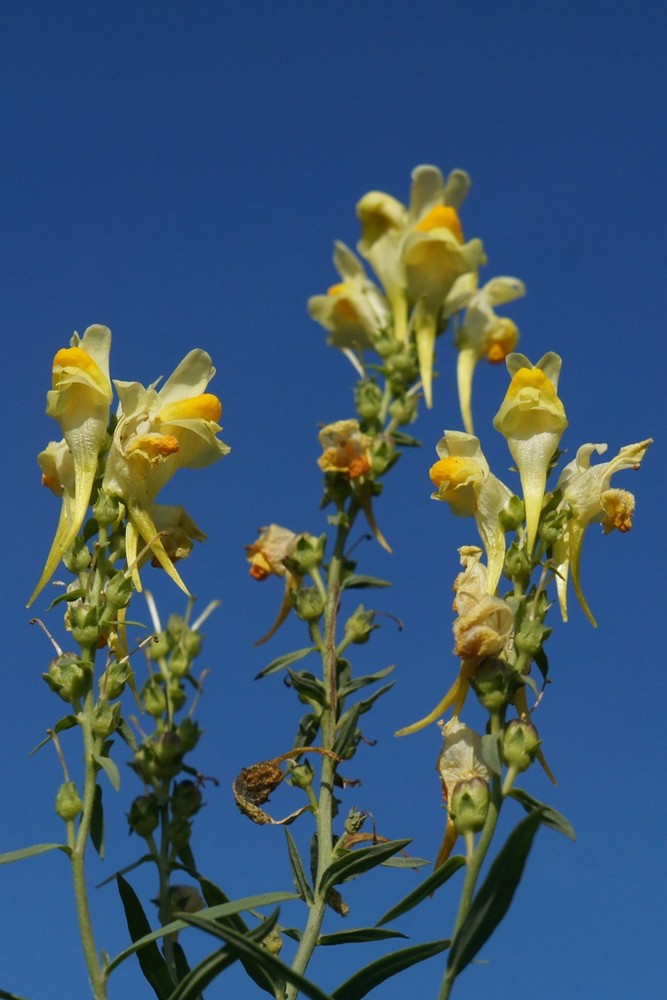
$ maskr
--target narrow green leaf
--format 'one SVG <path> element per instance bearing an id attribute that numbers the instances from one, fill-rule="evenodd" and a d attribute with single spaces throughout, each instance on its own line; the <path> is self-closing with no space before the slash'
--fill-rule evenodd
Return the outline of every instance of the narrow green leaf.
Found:
<path id="1" fill-rule="evenodd" d="M 364 967 L 347 980 L 331 994 L 332 1000 L 360 1000 L 388 979 L 418 963 L 439 954 L 449 946 L 450 942 L 446 939 L 412 946 L 386 955 Z"/>
<path id="2" fill-rule="evenodd" d="M 124 875 L 148 862 L 154 862 L 156 858 L 151 854 L 145 854 L 135 861 L 121 869 L 115 872 L 105 879 L 96 885 L 96 888 L 100 888 L 115 880 L 118 875 Z"/>
<path id="3" fill-rule="evenodd" d="M 97 784 L 95 789 L 91 819 L 91 839 L 94 847 L 100 858 L 104 858 L 104 827 L 103 798 L 101 785 Z"/>
<path id="4" fill-rule="evenodd" d="M 55 843 L 43 843 L 14 851 L 5 853 L 0 855 L 0 864 L 8 864 L 51 851 L 58 850 L 62 851 L 69 856 L 71 852 L 69 846 Z"/>
<path id="5" fill-rule="evenodd" d="M 120 773 L 118 767 L 112 759 L 106 756 L 93 754 L 93 758 L 95 761 L 106 774 L 111 784 L 115 791 L 119 791 L 121 782 Z"/>
<path id="6" fill-rule="evenodd" d="M 272 661 L 259 673 L 255 676 L 255 680 L 260 679 L 274 673 L 287 666 L 304 658 L 316 650 L 312 645 L 311 647 L 303 648 L 283 655 Z"/>
<path id="7" fill-rule="evenodd" d="M 131 728 L 123 717 L 121 717 L 116 730 L 118 734 L 128 747 L 135 753 L 138 749 L 138 745 L 134 734 Z"/>
<path id="8" fill-rule="evenodd" d="M 264 949 L 248 936 L 240 935 L 228 928 L 213 924 L 201 918 L 201 913 L 184 915 L 184 919 L 187 923 L 200 928 L 227 942 L 228 949 L 236 951 L 238 957 L 244 956 L 254 960 L 262 965 L 267 972 L 276 973 L 297 987 L 299 991 L 312 1000 L 331 1000 L 330 996 L 325 993 L 304 977 L 293 970 L 270 952 Z M 169 1000 L 192 1000 L 191 996 L 179 996 L 173 995 Z"/>
<path id="9" fill-rule="evenodd" d="M 339 945 L 355 943 L 364 943 L 389 939 L 394 938 L 405 938 L 408 936 L 400 932 L 377 927 L 367 927 L 365 928 L 353 929 L 322 935 L 318 938 L 318 946 L 324 946 Z"/>
<path id="10" fill-rule="evenodd" d="M 174 986 L 165 961 L 154 941 L 144 944 L 138 944 L 137 956 L 143 975 L 151 986 L 159 1000 L 168 1000 L 173 991 Z M 120 874 L 116 880 L 124 910 L 129 933 L 132 940 L 136 943 L 150 934 L 151 928 L 140 902 L 132 887 Z M 110 965 L 106 972 L 112 971 Z"/>
<path id="11" fill-rule="evenodd" d="M 236 956 L 224 948 L 216 951 L 199 963 L 178 985 L 170 995 L 169 1000 L 199 1000 L 203 990 L 229 966 L 236 961 Z"/>
<path id="12" fill-rule="evenodd" d="M 395 856 L 383 862 L 383 867 L 399 869 L 410 869 L 415 870 L 419 868 L 428 866 L 432 863 L 427 859 L 418 858 L 413 856 Z"/>
<path id="13" fill-rule="evenodd" d="M 489 768 L 499 777 L 502 773 L 502 765 L 500 753 L 499 740 L 497 736 L 489 733 L 482 736 L 481 743 L 482 757 Z"/>
<path id="14" fill-rule="evenodd" d="M 295 840 L 286 826 L 284 830 L 287 842 L 289 858 L 297 891 L 303 900 L 310 906 L 312 905 L 314 898 L 311 886 L 309 882 Z"/>
<path id="15" fill-rule="evenodd" d="M 455 855 L 447 860 L 443 865 L 436 869 L 413 890 L 398 903 L 384 914 L 382 918 L 377 922 L 378 927 L 388 923 L 412 909 L 432 894 L 461 868 L 465 865 L 465 856 Z"/>
<path id="16" fill-rule="evenodd" d="M 327 698 L 325 688 L 322 682 L 316 679 L 313 675 L 306 671 L 296 671 L 286 668 L 292 685 L 302 699 L 309 704 L 313 704 L 323 707 L 326 703 Z"/>
<path id="17" fill-rule="evenodd" d="M 77 725 L 78 721 L 76 715 L 68 715 L 63 718 L 54 726 L 52 731 L 30 751 L 29 756 L 32 756 L 51 741 L 53 732 L 58 733 L 65 731 Z"/>
<path id="18" fill-rule="evenodd" d="M 337 724 L 336 738 L 334 748 L 334 752 L 345 759 L 350 748 L 356 746 L 357 723 L 361 715 L 367 712 L 377 700 L 393 687 L 394 681 L 372 693 L 370 697 L 358 702 L 345 712 Z"/>
<path id="19" fill-rule="evenodd" d="M 211 920 L 215 920 L 245 911 L 253 910 L 263 906 L 273 905 L 285 901 L 299 899 L 294 892 L 274 892 L 248 897 L 200 910 L 198 916 Z M 158 929 L 133 940 L 133 944 L 118 954 L 107 966 L 107 975 L 111 972 L 130 956 L 145 946 L 168 934 L 181 931 L 188 926 L 182 919 L 177 919 Z"/>
<path id="20" fill-rule="evenodd" d="M 27 1000 L 27 998 L 18 996 L 18 995 L 0 989 L 0 1000 Z"/>
<path id="21" fill-rule="evenodd" d="M 351 694 L 360 689 L 386 677 L 396 668 L 393 664 L 370 675 L 361 676 L 353 679 L 341 685 L 339 689 L 339 696 L 343 698 L 347 697 Z"/>
<path id="22" fill-rule="evenodd" d="M 411 841 L 407 839 L 386 842 L 349 852 L 333 861 L 322 875 L 321 882 L 317 889 L 324 895 L 334 886 L 350 880 L 367 871 L 381 864 L 407 846 Z"/>
<path id="23" fill-rule="evenodd" d="M 181 945 L 176 940 L 172 945 L 177 975 L 179 982 L 186 978 L 186 977 L 191 971 L 184 951 Z M 197 999 L 199 1000 L 203 1000 L 203 996 Z"/>
<path id="24" fill-rule="evenodd" d="M 392 434 L 395 443 L 402 447 L 421 447 L 422 443 L 415 438 L 401 431 L 394 431 Z"/>
<path id="25" fill-rule="evenodd" d="M 540 811 L 534 811 L 524 818 L 511 833 L 492 865 L 485 880 L 474 899 L 468 914 L 454 939 L 448 961 L 448 968 L 455 977 L 469 964 L 494 931 L 506 913 L 522 876 L 525 864 L 535 835 L 542 821 Z"/>
<path id="26" fill-rule="evenodd" d="M 385 588 L 392 586 L 392 582 L 375 577 L 363 574 L 352 574 L 343 581 L 341 589 Z"/>
<path id="27" fill-rule="evenodd" d="M 542 818 L 542 824 L 563 834 L 571 840 L 576 840 L 576 835 L 569 821 L 559 812 L 551 807 L 540 802 L 527 792 L 521 789 L 515 788 L 510 790 L 509 795 L 521 804 L 526 811 L 539 810 Z"/>

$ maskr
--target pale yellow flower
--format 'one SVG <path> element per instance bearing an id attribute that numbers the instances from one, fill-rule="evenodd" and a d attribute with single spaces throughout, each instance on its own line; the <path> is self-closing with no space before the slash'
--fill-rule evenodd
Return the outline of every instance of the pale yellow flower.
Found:
<path id="1" fill-rule="evenodd" d="M 431 498 L 447 502 L 455 515 L 474 517 L 487 554 L 488 568 L 488 593 L 495 593 L 502 571 L 506 547 L 505 534 L 499 519 L 500 513 L 508 507 L 512 493 L 491 471 L 477 438 L 464 432 L 446 431 L 436 448 L 440 459 L 430 468 L 430 477 L 436 488 Z"/>
<path id="2" fill-rule="evenodd" d="M 160 390 L 156 390 L 157 382 L 146 388 L 135 382 L 114 382 L 120 399 L 119 413 L 102 486 L 105 491 L 119 497 L 127 507 L 126 555 L 129 565 L 133 565 L 137 557 L 139 537 L 149 547 L 154 557 L 181 589 L 188 592 L 161 540 L 151 512 L 154 498 L 180 467 L 201 468 L 214 462 L 229 452 L 229 447 L 216 436 L 220 429 L 221 403 L 217 397 L 203 391 L 215 373 L 210 357 L 205 351 L 196 348 L 186 356 Z M 135 566 L 133 577 L 137 589 L 141 590 L 139 575 Z"/>
<path id="3" fill-rule="evenodd" d="M 245 546 L 247 557 L 250 564 L 250 574 L 253 579 L 262 581 L 272 574 L 285 579 L 285 588 L 282 601 L 275 621 L 267 633 L 254 644 L 259 645 L 271 638 L 286 619 L 292 606 L 292 592 L 300 586 L 302 578 L 285 566 L 284 560 L 294 554 L 298 542 L 303 536 L 276 524 L 272 524 L 260 529 L 259 537 L 250 545 Z"/>
<path id="4" fill-rule="evenodd" d="M 483 757 L 481 736 L 454 716 L 447 723 L 441 724 L 443 739 L 443 747 L 438 760 L 437 769 L 441 778 L 444 802 L 449 808 L 454 791 L 461 782 L 479 779 L 487 783 L 491 782 L 492 774 Z M 458 836 L 454 821 L 449 811 L 444 839 L 437 856 L 435 865 L 436 869 L 445 862 L 451 853 Z"/>
<path id="5" fill-rule="evenodd" d="M 635 498 L 628 491 L 610 488 L 611 478 L 616 472 L 627 469 L 638 469 L 652 439 L 621 447 L 616 456 L 607 462 L 591 466 L 592 453 L 604 454 L 607 449 L 607 444 L 586 444 L 579 448 L 574 460 L 563 469 L 556 488 L 562 492 L 562 503 L 570 508 L 572 516 L 565 526 L 563 533 L 553 546 L 553 556 L 557 571 L 557 588 L 563 620 L 567 621 L 567 584 L 570 573 L 576 595 L 583 610 L 592 624 L 596 623 L 581 588 L 580 564 L 583 539 L 589 524 L 601 522 L 604 534 L 616 529 L 624 533 L 631 529 Z"/>
<path id="6" fill-rule="evenodd" d="M 96 325 L 87 328 L 82 338 L 74 334 L 69 348 L 59 349 L 54 358 L 52 372 L 52 390 L 47 393 L 47 414 L 55 418 L 60 425 L 65 445 L 71 455 L 71 466 L 65 476 L 65 457 L 61 442 L 57 465 L 59 470 L 53 469 L 56 479 L 60 476 L 62 507 L 57 530 L 40 579 L 28 603 L 32 603 L 53 574 L 64 553 L 74 540 L 84 520 L 89 505 L 100 452 L 106 441 L 112 391 L 109 376 L 109 360 L 111 333 L 107 327 Z"/>
<path id="7" fill-rule="evenodd" d="M 312 296 L 308 301 L 308 310 L 311 317 L 324 326 L 330 333 L 328 344 L 341 349 L 363 350 L 372 348 L 376 337 L 387 327 L 389 320 L 389 311 L 386 299 L 377 287 L 367 276 L 363 266 L 356 256 L 342 242 L 335 242 L 334 263 L 342 281 L 330 287 L 325 295 Z"/>
<path id="8" fill-rule="evenodd" d="M 322 472 L 343 474 L 351 480 L 359 479 L 368 473 L 371 467 L 371 450 L 372 438 L 360 430 L 359 422 L 355 419 L 346 419 L 329 424 L 322 428 L 318 436 L 323 453 L 317 461 Z"/>
<path id="9" fill-rule="evenodd" d="M 507 355 L 515 349 L 519 335 L 518 328 L 510 318 L 497 316 L 494 308 L 525 295 L 525 285 L 518 279 L 511 277 L 496 277 L 487 282 L 483 287 L 472 292 L 468 299 L 465 316 L 456 334 L 456 345 L 458 349 L 457 376 L 459 398 L 464 427 L 469 433 L 473 433 L 473 424 L 471 408 L 472 383 L 475 369 L 479 360 L 485 357 L 489 362 L 494 364 L 504 361 Z"/>
<path id="10" fill-rule="evenodd" d="M 494 425 L 505 437 L 520 474 L 526 517 L 528 554 L 532 553 L 537 534 L 546 485 L 547 472 L 562 435 L 568 424 L 563 405 L 557 394 L 558 382 L 562 360 L 556 353 L 548 353 L 534 366 L 522 354 L 512 353 L 507 357 L 507 366 L 512 379 L 504 400 L 493 421 Z"/>

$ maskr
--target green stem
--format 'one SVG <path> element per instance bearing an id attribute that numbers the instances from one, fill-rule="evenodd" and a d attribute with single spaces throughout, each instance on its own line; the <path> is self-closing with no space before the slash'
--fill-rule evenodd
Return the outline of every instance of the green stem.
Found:
<path id="1" fill-rule="evenodd" d="M 338 527 L 335 549 L 329 564 L 324 622 L 324 639 L 322 648 L 323 682 L 328 697 L 321 718 L 322 748 L 332 751 L 335 743 L 338 701 L 337 678 L 337 668 L 338 658 L 336 638 L 344 548 L 351 528 L 359 508 L 352 499 L 346 524 Z M 318 848 L 314 898 L 297 952 L 292 963 L 292 969 L 301 974 L 305 972 L 317 944 L 325 914 L 327 902 L 326 895 L 319 890 L 323 874 L 331 863 L 333 846 L 333 792 L 336 762 L 333 758 L 324 755 L 322 759 L 320 785 L 316 815 Z M 298 992 L 296 986 L 288 985 L 285 991 L 285 1000 L 295 1000 Z"/>
<path id="2" fill-rule="evenodd" d="M 70 858 L 77 914 L 83 950 L 92 990 L 95 1000 L 106 1000 L 107 995 L 105 974 L 100 964 L 94 937 L 89 905 L 85 871 L 85 854 L 90 833 L 96 792 L 97 770 L 94 757 L 100 750 L 99 741 L 93 734 L 94 698 L 92 688 L 86 695 L 82 713 L 78 716 L 83 733 L 84 755 L 84 775 L 83 806 L 78 828 L 75 836 L 73 824 L 68 824 L 68 840 L 71 851 Z M 91 659 L 88 651 L 83 650 L 83 658 Z"/>
<path id="3" fill-rule="evenodd" d="M 161 835 L 159 852 L 155 854 L 159 875 L 159 920 L 162 927 L 172 920 L 170 890 L 171 859 L 170 854 L 170 844 L 168 835 L 169 813 L 169 782 L 165 782 L 166 788 L 162 787 L 160 791 L 160 825 Z M 163 940 L 163 950 L 165 959 L 170 976 L 175 984 L 179 981 L 174 952 L 172 935 L 166 935 Z"/>

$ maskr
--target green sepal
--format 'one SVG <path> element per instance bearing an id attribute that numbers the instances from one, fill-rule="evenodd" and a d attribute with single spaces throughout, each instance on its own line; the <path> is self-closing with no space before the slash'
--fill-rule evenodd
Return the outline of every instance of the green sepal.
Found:
<path id="1" fill-rule="evenodd" d="M 400 431 L 395 430 L 392 434 L 395 444 L 396 444 L 402 447 L 416 447 L 414 448 L 422 447 L 422 442 L 412 436 Z"/>
<path id="2" fill-rule="evenodd" d="M 351 574 L 342 581 L 341 590 L 346 589 L 383 588 L 393 586 L 392 582 L 379 578 L 363 574 Z"/>
<path id="3" fill-rule="evenodd" d="M 331 993 L 332 1000 L 360 1000 L 389 978 L 420 962 L 439 954 L 449 946 L 449 940 L 440 940 L 412 946 L 388 954 L 364 967 Z"/>
<path id="4" fill-rule="evenodd" d="M 532 657 L 541 674 L 545 681 L 547 680 L 549 669 L 549 662 L 548 657 L 543 647 Z"/>
<path id="5" fill-rule="evenodd" d="M 86 593 L 84 588 L 78 588 L 75 590 L 68 591 L 57 596 L 50 604 L 47 609 L 47 612 L 64 602 L 69 603 L 84 598 Z"/>
<path id="6" fill-rule="evenodd" d="M 309 882 L 295 841 L 287 827 L 284 828 L 286 839 L 289 858 L 292 869 L 294 882 L 299 896 L 310 906 L 312 906 L 314 899 L 312 888 Z"/>
<path id="7" fill-rule="evenodd" d="M 357 850 L 347 852 L 342 856 L 333 861 L 323 873 L 318 888 L 320 894 L 325 895 L 334 886 L 350 880 L 381 864 L 406 847 L 411 842 L 410 838 L 382 843 Z"/>
<path id="8" fill-rule="evenodd" d="M 55 850 L 59 850 L 70 856 L 71 852 L 70 848 L 66 845 L 54 843 L 44 843 L 17 850 L 0 854 L 0 865 L 7 864 L 22 860 Z"/>
<path id="9" fill-rule="evenodd" d="M 543 821 L 541 812 L 536 810 L 529 813 L 512 831 L 493 863 L 484 882 L 473 900 L 470 910 L 453 941 L 447 965 L 449 978 L 456 978 L 474 958 L 486 942 L 507 912 L 522 876 L 525 864 L 536 833 Z"/>
<path id="10" fill-rule="evenodd" d="M 57 734 L 72 728 L 78 725 L 78 720 L 76 715 L 68 715 L 60 719 L 44 739 L 31 750 L 28 756 L 32 756 L 52 740 L 53 734 Z"/>
<path id="11" fill-rule="evenodd" d="M 377 921 L 377 926 L 381 926 L 408 912 L 424 900 L 430 896 L 462 867 L 465 866 L 466 861 L 464 856 L 456 855 L 451 857 L 442 865 L 433 871 L 423 882 L 383 915 L 381 919 Z"/>
<path id="12" fill-rule="evenodd" d="M 316 647 L 312 646 L 290 652 L 279 657 L 270 662 L 266 667 L 255 676 L 255 680 L 260 679 L 274 673 L 287 666 L 304 658 L 314 651 Z"/>
<path id="13" fill-rule="evenodd" d="M 341 945 L 355 943 L 364 943 L 384 940 L 392 938 L 405 938 L 408 936 L 400 932 L 377 927 L 367 927 L 363 928 L 353 929 L 322 935 L 318 938 L 318 946 L 326 946 Z"/>
<path id="14" fill-rule="evenodd" d="M 332 1000 L 329 996 L 304 977 L 292 969 L 256 942 L 257 938 L 262 939 L 274 926 L 278 916 L 277 912 L 248 935 L 239 934 L 228 927 L 222 927 L 202 917 L 202 912 L 195 914 L 185 914 L 183 918 L 186 923 L 205 931 L 225 942 L 226 946 L 195 969 L 191 975 L 201 969 L 204 964 L 208 963 L 207 969 L 202 971 L 202 975 L 206 972 L 207 978 L 200 981 L 193 980 L 192 984 L 181 983 L 168 1000 L 195 1000 L 198 991 L 213 980 L 217 974 L 233 960 L 246 958 L 261 965 L 268 974 L 280 975 L 286 981 L 295 985 L 301 993 L 313 1000 Z"/>
<path id="15" fill-rule="evenodd" d="M 135 753 L 138 749 L 138 745 L 136 739 L 132 730 L 123 717 L 121 715 L 116 731 L 121 738 L 130 749 Z"/>
<path id="16" fill-rule="evenodd" d="M 151 931 L 150 925 L 138 897 L 129 883 L 120 874 L 116 880 L 130 936 L 135 945 L 133 949 L 136 953 L 143 975 L 153 989 L 159 1000 L 168 1000 L 175 988 L 164 959 L 154 939 L 139 944 Z M 107 967 L 107 976 L 118 961 L 118 959 Z"/>
<path id="17" fill-rule="evenodd" d="M 322 682 L 318 680 L 314 675 L 306 671 L 294 671 L 287 667 L 287 671 L 292 685 L 303 702 L 312 705 L 313 707 L 318 706 L 322 708 L 326 705 L 327 697 L 325 688 Z"/>
<path id="18" fill-rule="evenodd" d="M 542 817 L 542 824 L 564 835 L 573 841 L 577 839 L 573 828 L 567 819 L 559 812 L 551 807 L 540 802 L 527 792 L 518 788 L 512 788 L 508 794 L 518 802 L 528 812 L 539 810 Z"/>

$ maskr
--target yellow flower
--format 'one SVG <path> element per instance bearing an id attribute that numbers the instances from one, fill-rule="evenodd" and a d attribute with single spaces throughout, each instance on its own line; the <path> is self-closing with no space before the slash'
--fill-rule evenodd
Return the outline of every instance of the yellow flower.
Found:
<path id="1" fill-rule="evenodd" d="M 127 507 L 126 553 L 129 566 L 136 563 L 139 537 L 148 546 L 157 561 L 184 592 L 188 592 L 160 538 L 151 510 L 155 497 L 180 467 L 201 468 L 214 462 L 229 452 L 229 447 L 216 437 L 221 428 L 218 422 L 222 408 L 218 397 L 203 391 L 215 373 L 210 357 L 205 351 L 196 348 L 186 356 L 160 390 L 156 390 L 157 382 L 146 388 L 135 382 L 114 381 L 120 400 L 119 412 L 102 486 L 105 491 L 119 497 Z M 136 564 L 132 575 L 137 589 L 142 589 Z"/>
<path id="2" fill-rule="evenodd" d="M 269 631 L 254 644 L 259 645 L 271 638 L 286 619 L 292 606 L 292 592 L 300 587 L 301 577 L 286 568 L 284 560 L 294 554 L 298 541 L 302 536 L 276 524 L 261 528 L 259 536 L 252 544 L 245 547 L 250 567 L 250 574 L 253 579 L 263 582 L 270 574 L 285 578 L 285 589 L 281 605 L 275 621 Z"/>
<path id="3" fill-rule="evenodd" d="M 436 766 L 442 782 L 443 797 L 448 809 L 448 816 L 445 835 L 435 863 L 435 868 L 440 867 L 450 855 L 458 836 L 453 817 L 449 811 L 455 789 L 460 783 L 478 779 L 487 783 L 491 781 L 491 771 L 483 758 L 481 736 L 454 716 L 448 723 L 442 725 L 443 747 Z"/>
<path id="4" fill-rule="evenodd" d="M 66 475 L 63 471 L 66 460 L 62 444 L 55 447 L 60 449 L 56 462 L 55 450 L 50 453 L 60 471 L 52 469 L 58 481 L 59 476 L 63 504 L 57 530 L 40 579 L 28 603 L 30 605 L 51 577 L 66 550 L 73 542 L 83 522 L 89 505 L 100 452 L 106 440 L 112 391 L 109 376 L 109 360 L 111 333 L 107 327 L 95 325 L 87 328 L 82 338 L 74 334 L 69 348 L 59 349 L 54 358 L 52 372 L 52 388 L 47 395 L 47 414 L 55 418 L 60 425 L 65 445 L 71 457 L 71 465 Z"/>
<path id="5" fill-rule="evenodd" d="M 358 479 L 369 473 L 371 466 L 371 450 L 372 438 L 362 432 L 356 418 L 334 422 L 323 427 L 319 434 L 319 441 L 324 452 L 317 461 L 322 472 L 343 474 L 350 480 Z"/>
<path id="6" fill-rule="evenodd" d="M 361 263 L 344 243 L 335 242 L 334 263 L 342 280 L 329 288 L 326 295 L 312 296 L 308 301 L 308 310 L 311 317 L 323 325 L 330 333 L 328 343 L 332 346 L 343 349 L 363 350 L 372 348 L 376 337 L 388 324 L 389 312 L 386 300 L 378 288 L 367 276 Z"/>
<path id="7" fill-rule="evenodd" d="M 453 626 L 455 641 L 454 653 L 461 659 L 459 673 L 454 683 L 436 706 L 427 716 L 397 732 L 397 736 L 407 735 L 415 732 L 434 722 L 453 705 L 455 718 L 459 715 L 463 707 L 473 678 L 482 659 L 505 652 L 511 647 L 514 631 L 514 615 L 505 601 L 489 593 L 487 570 L 480 561 L 482 552 L 477 546 L 464 546 L 458 549 L 464 572 L 456 577 L 454 584 L 455 595 L 454 608 L 458 615 Z"/>
<path id="8" fill-rule="evenodd" d="M 471 516 L 475 518 L 478 531 L 485 547 L 488 564 L 488 593 L 495 593 L 502 571 L 506 547 L 505 534 L 499 519 L 500 512 L 508 507 L 513 493 L 491 472 L 477 437 L 463 432 L 446 431 L 436 449 L 440 459 L 430 468 L 430 477 L 436 488 L 431 498 L 447 502 L 455 516 Z"/>
<path id="9" fill-rule="evenodd" d="M 519 337 L 518 329 L 511 319 L 497 316 L 494 307 L 509 302 L 525 294 L 525 285 L 518 279 L 511 277 L 497 277 L 487 282 L 481 289 L 476 290 L 469 296 L 465 317 L 456 334 L 456 344 L 458 351 L 457 377 L 459 398 L 464 427 L 469 433 L 473 433 L 473 423 L 471 409 L 471 394 L 474 371 L 479 360 L 485 356 L 490 363 L 500 363 L 515 347 Z"/>
<path id="10" fill-rule="evenodd" d="M 562 360 L 556 353 L 548 353 L 534 366 L 521 354 L 513 353 L 507 357 L 507 366 L 512 379 L 504 400 L 492 423 L 506 437 L 509 449 L 516 463 L 520 475 L 526 515 L 528 554 L 532 553 L 537 533 L 545 492 L 547 472 L 562 435 L 568 424 L 563 405 L 557 394 L 558 382 Z"/>
<path id="11" fill-rule="evenodd" d="M 610 488 L 611 479 L 615 472 L 627 469 L 638 469 L 652 439 L 621 447 L 616 456 L 607 462 L 591 466 L 591 458 L 594 452 L 602 455 L 607 449 L 607 444 L 586 444 L 578 449 L 575 459 L 563 469 L 556 488 L 562 492 L 562 504 L 570 507 L 571 515 L 562 535 L 553 545 L 553 556 L 557 571 L 557 587 L 562 618 L 567 621 L 567 583 L 570 572 L 575 593 L 583 610 L 594 627 L 596 622 L 582 592 L 580 572 L 581 552 L 585 531 L 591 523 L 601 522 L 604 534 L 616 529 L 624 533 L 631 529 L 634 498 L 628 491 Z"/>

